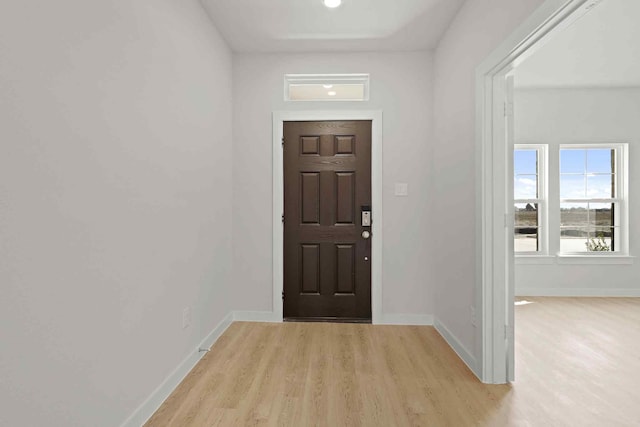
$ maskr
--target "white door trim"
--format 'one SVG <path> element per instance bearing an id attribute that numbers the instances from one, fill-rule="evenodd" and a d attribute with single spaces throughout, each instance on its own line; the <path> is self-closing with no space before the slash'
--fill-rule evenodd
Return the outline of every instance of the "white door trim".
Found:
<path id="1" fill-rule="evenodd" d="M 382 202 L 382 110 L 346 110 L 344 111 L 277 111 L 273 113 L 273 264 L 273 312 L 275 321 L 283 321 L 283 304 L 281 295 L 283 290 L 283 225 L 281 219 L 284 208 L 284 185 L 282 149 L 283 125 L 284 121 L 358 120 L 372 120 L 372 126 L 372 228 L 372 253 L 371 257 L 372 267 L 371 275 L 372 307 L 372 322 L 376 324 L 382 322 L 382 223 L 383 219 Z"/>
<path id="2" fill-rule="evenodd" d="M 597 5 L 602 0 L 547 0 L 476 69 L 476 192 L 478 196 L 476 200 L 476 303 L 479 325 L 476 331 L 476 343 L 475 354 L 479 355 L 478 375 L 484 383 L 504 383 L 508 381 L 507 342 L 504 337 L 510 332 L 505 328 L 507 317 L 507 304 L 513 304 L 512 298 L 514 283 L 508 279 L 514 267 L 513 255 L 510 251 L 511 230 L 509 226 L 512 222 L 508 212 L 512 212 L 513 196 L 508 190 L 513 159 L 507 146 L 505 112 L 506 93 L 504 82 L 507 74 L 548 40 Z"/>

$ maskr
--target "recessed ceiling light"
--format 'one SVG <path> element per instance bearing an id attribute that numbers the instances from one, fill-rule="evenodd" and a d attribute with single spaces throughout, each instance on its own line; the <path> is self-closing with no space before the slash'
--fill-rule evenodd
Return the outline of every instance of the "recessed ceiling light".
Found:
<path id="1" fill-rule="evenodd" d="M 324 5 L 329 8 L 335 8 L 341 5 L 342 1 L 343 0 L 323 0 Z"/>
<path id="2" fill-rule="evenodd" d="M 323 88 L 328 89 L 334 88 L 333 87 L 333 85 L 331 84 L 325 84 L 324 83 Z"/>
<path id="3" fill-rule="evenodd" d="M 334 91 L 329 91 L 328 94 L 330 96 L 335 96 L 337 93 Z"/>

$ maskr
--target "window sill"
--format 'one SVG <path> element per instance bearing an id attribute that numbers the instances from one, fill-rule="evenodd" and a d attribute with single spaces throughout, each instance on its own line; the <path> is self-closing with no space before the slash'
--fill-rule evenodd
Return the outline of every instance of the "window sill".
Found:
<path id="1" fill-rule="evenodd" d="M 555 264 L 555 256 L 543 255 L 531 254 L 533 255 L 515 255 L 515 264 L 520 265 L 528 265 L 532 264 L 539 265 L 546 265 Z"/>
<path id="2" fill-rule="evenodd" d="M 557 257 L 558 264 L 579 264 L 586 265 L 590 264 L 603 265 L 609 264 L 610 265 L 630 265 L 634 263 L 635 256 L 625 255 L 559 255 Z"/>
<path id="3" fill-rule="evenodd" d="M 555 264 L 566 265 L 630 265 L 634 264 L 635 256 L 623 255 L 580 255 L 576 254 L 566 255 L 540 255 L 533 254 L 529 255 L 515 255 L 515 265 L 551 265 Z"/>

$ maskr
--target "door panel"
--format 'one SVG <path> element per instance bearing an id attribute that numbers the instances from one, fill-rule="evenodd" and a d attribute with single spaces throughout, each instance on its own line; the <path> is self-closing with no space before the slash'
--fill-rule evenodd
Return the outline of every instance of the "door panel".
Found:
<path id="1" fill-rule="evenodd" d="M 371 121 L 326 121 L 322 122 L 284 122 L 284 131 L 284 318 L 348 319 L 371 320 L 371 239 L 362 238 L 362 232 L 372 228 L 361 226 L 361 206 L 371 206 Z"/>
<path id="2" fill-rule="evenodd" d="M 336 193 L 336 224 L 348 224 L 355 225 L 355 172 L 342 172 L 340 173 L 336 173 L 336 180 L 337 184 Z"/>
<path id="3" fill-rule="evenodd" d="M 319 283 L 320 249 L 319 245 L 314 244 L 310 245 L 303 245 L 301 247 L 301 257 L 302 261 L 301 266 L 301 285 L 300 294 L 310 294 L 315 295 L 320 293 Z"/>
<path id="4" fill-rule="evenodd" d="M 336 294 L 348 294 L 352 295 L 355 294 L 355 245 L 343 245 L 336 245 Z"/>
<path id="5" fill-rule="evenodd" d="M 301 173 L 301 182 L 300 187 L 301 193 L 300 197 L 301 201 L 302 215 L 301 222 L 304 224 L 320 224 L 320 174 L 315 172 L 309 173 Z"/>

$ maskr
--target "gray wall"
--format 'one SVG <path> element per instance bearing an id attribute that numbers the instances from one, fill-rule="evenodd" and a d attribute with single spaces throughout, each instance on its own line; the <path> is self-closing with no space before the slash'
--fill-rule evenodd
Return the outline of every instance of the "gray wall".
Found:
<path id="1" fill-rule="evenodd" d="M 550 183 L 557 183 L 558 175 L 557 152 L 561 143 L 624 142 L 629 143 L 629 247 L 631 255 L 637 255 L 640 248 L 640 228 L 635 220 L 640 212 L 640 174 L 637 167 L 640 161 L 640 88 L 575 88 L 571 89 L 537 89 L 517 90 L 515 96 L 515 143 L 540 143 L 549 144 L 549 158 L 557 160 L 549 168 Z M 631 265 L 559 265 L 556 257 L 546 261 L 551 264 L 538 264 L 516 265 L 516 295 L 597 295 L 604 296 L 627 295 L 640 295 L 640 263 L 636 262 Z M 550 204 L 549 215 L 558 218 L 558 211 Z M 550 242 L 553 248 L 558 249 L 557 242 Z M 528 258 L 526 262 L 536 262 Z"/>
<path id="2" fill-rule="evenodd" d="M 231 260 L 231 55 L 196 0 L 172 1 L 64 0 L 53 2 L 4 1 L 0 5 L 0 402 L 0 426 L 112 426 L 121 424 L 231 309 L 228 296 Z M 194 313 L 192 327 L 182 330 L 182 310 L 189 305 Z"/>
<path id="3" fill-rule="evenodd" d="M 239 310 L 256 311 L 272 311 L 272 112 L 298 110 L 383 110 L 383 207 L 384 211 L 383 286 L 382 314 L 433 314 L 433 226 L 427 207 L 434 200 L 431 194 L 432 165 L 431 160 L 432 106 L 432 55 L 427 52 L 406 53 L 316 54 L 234 54 L 234 157 L 233 172 L 234 204 L 234 307 Z M 285 73 L 371 73 L 371 95 L 369 102 L 283 102 L 283 78 Z M 394 185 L 397 181 L 409 183 L 409 197 L 394 197 Z"/>
<path id="4" fill-rule="evenodd" d="M 437 248 L 435 252 L 436 280 L 436 317 L 472 356 L 479 357 L 480 343 L 476 341 L 476 332 L 471 323 L 470 307 L 475 304 L 476 268 L 476 197 L 480 197 L 476 190 L 475 95 L 475 71 L 477 66 L 541 4 L 543 0 L 467 0 L 442 39 L 435 53 L 434 89 L 435 135 L 434 164 L 434 199 L 438 202 L 431 204 L 434 229 L 438 231 L 432 239 Z"/>

